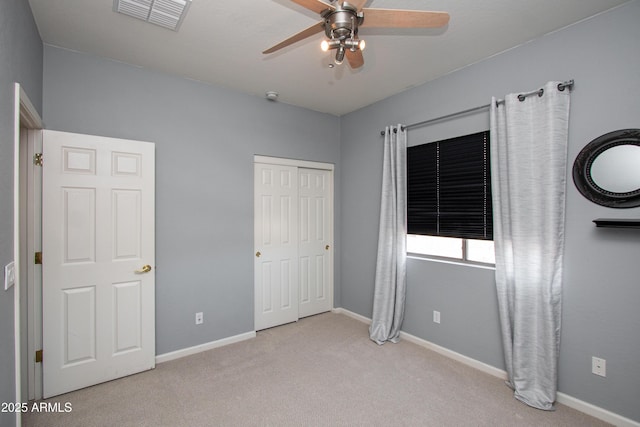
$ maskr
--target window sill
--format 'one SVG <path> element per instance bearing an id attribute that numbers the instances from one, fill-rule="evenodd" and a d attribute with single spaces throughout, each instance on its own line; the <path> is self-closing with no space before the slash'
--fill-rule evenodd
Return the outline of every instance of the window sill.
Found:
<path id="1" fill-rule="evenodd" d="M 433 262 L 449 264 L 458 265 L 468 267 L 483 269 L 491 270 L 495 270 L 495 265 L 491 264 L 487 264 L 471 262 L 462 260 L 448 259 L 439 258 L 426 256 L 427 255 L 413 254 L 407 254 L 407 258 L 416 260 Z"/>

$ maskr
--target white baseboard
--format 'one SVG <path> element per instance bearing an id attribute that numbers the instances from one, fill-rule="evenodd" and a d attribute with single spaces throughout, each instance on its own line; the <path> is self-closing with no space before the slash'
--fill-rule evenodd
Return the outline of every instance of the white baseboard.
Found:
<path id="1" fill-rule="evenodd" d="M 177 359 L 199 353 L 205 351 L 224 346 L 250 339 L 256 337 L 256 331 L 251 331 L 246 333 L 245 333 L 206 343 L 183 349 L 159 355 L 157 355 L 155 359 L 156 363 L 161 363 Z"/>
<path id="2" fill-rule="evenodd" d="M 619 427 L 640 427 L 640 423 L 607 410 L 578 399 L 561 392 L 557 392 L 556 401 L 559 403 L 572 408 Z"/>
<path id="3" fill-rule="evenodd" d="M 425 340 L 402 331 L 400 335 L 401 338 L 450 358 L 464 364 L 504 380 L 508 379 L 506 371 L 492 366 Z M 557 391 L 557 402 L 619 427 L 640 427 L 640 423 L 607 410 Z M 371 319 L 366 317 L 342 308 L 334 308 L 333 313 L 342 314 L 367 324 L 371 324 Z"/>
<path id="4" fill-rule="evenodd" d="M 371 319 L 368 318 L 351 311 L 341 308 L 335 308 L 331 311 L 338 314 L 342 314 L 360 321 L 364 323 L 369 324 L 371 323 Z"/>
<path id="5" fill-rule="evenodd" d="M 415 336 L 401 331 L 400 338 L 418 345 L 450 358 L 471 367 L 494 376 L 503 380 L 507 380 L 507 372 L 485 363 L 448 349 Z"/>

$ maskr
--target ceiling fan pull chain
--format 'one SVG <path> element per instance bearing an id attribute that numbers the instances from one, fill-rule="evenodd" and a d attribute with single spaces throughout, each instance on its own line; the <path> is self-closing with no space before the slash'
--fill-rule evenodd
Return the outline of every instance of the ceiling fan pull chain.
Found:
<path id="1" fill-rule="evenodd" d="M 350 38 L 352 42 L 357 39 L 357 28 L 355 20 L 355 18 L 352 14 L 351 19 L 351 31 Z M 352 43 L 350 49 L 354 53 L 357 49 L 357 45 L 356 43 Z"/>

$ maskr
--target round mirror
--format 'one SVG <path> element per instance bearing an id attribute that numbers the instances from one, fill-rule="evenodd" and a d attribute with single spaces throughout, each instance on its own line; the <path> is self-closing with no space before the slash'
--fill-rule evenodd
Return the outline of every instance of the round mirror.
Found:
<path id="1" fill-rule="evenodd" d="M 594 159 L 590 170 L 592 179 L 597 186 L 607 191 L 615 193 L 625 193 L 632 192 L 640 187 L 640 145 L 618 145 L 604 151 Z"/>
<path id="2" fill-rule="evenodd" d="M 640 206 L 640 129 L 626 129 L 605 134 L 589 143 L 578 155 L 573 167 L 573 178 L 577 188 L 586 198 L 600 205 L 617 208 L 627 208 Z"/>

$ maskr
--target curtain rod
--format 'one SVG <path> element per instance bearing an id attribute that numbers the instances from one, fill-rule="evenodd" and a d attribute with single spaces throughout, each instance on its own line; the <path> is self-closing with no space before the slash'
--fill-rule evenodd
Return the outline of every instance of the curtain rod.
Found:
<path id="1" fill-rule="evenodd" d="M 489 108 L 491 103 L 479 106 L 461 111 L 423 121 L 404 126 L 402 127 L 406 130 L 415 127 L 423 126 L 437 122 L 447 120 L 452 118 L 466 115 L 471 113 Z M 533 91 L 517 95 L 521 103 L 527 97 L 536 94 L 539 96 L 543 96 L 543 89 Z M 572 79 L 556 85 L 559 91 L 564 91 L 565 87 L 571 89 L 574 84 L 574 80 Z M 498 105 L 504 103 L 503 99 L 495 101 Z M 386 135 L 384 130 L 380 132 L 381 136 Z M 393 128 L 394 133 L 397 133 L 397 128 Z"/>

